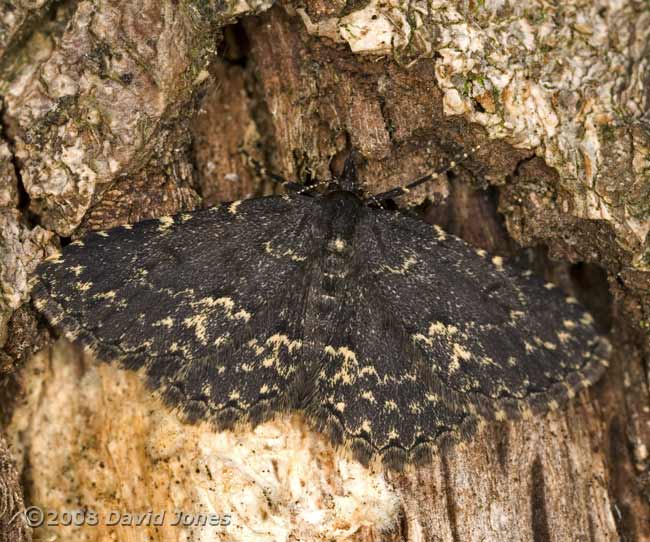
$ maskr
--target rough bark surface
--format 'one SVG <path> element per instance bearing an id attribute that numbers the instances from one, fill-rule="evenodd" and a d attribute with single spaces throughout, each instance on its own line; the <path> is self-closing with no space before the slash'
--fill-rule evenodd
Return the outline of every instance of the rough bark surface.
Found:
<path id="1" fill-rule="evenodd" d="M 31 541 L 31 530 L 28 524 L 19 515 L 24 508 L 23 498 L 18 473 L 15 468 L 5 441 L 4 437 L 0 434 L 0 540 L 3 542 L 10 542 Z"/>
<path id="2" fill-rule="evenodd" d="M 41 527 L 34 532 L 39 539 L 54 534 L 69 540 L 200 540 L 217 540 L 650 541 L 650 293 L 649 251 L 650 133 L 647 122 L 650 81 L 647 2 L 576 1 L 555 6 L 545 2 L 303 2 L 299 3 L 171 1 L 6 2 L 0 8 L 0 87 L 4 102 L 0 165 L 0 413 L 10 452 L 0 445 L 0 540 L 28 540 L 31 535 L 21 522 L 7 529 L 7 517 L 22 505 L 18 481 L 27 504 L 58 511 L 86 508 L 97 512 L 163 510 L 232 514 L 228 527 L 119 526 Z M 378 192 L 417 177 L 479 143 L 482 148 L 461 167 L 401 201 L 472 244 L 531 267 L 578 297 L 591 311 L 615 348 L 604 380 L 575 399 L 568 409 L 533 420 L 485 425 L 470 443 L 438 454 L 431 465 L 396 473 L 363 468 L 308 429 L 299 416 L 281 417 L 257 428 L 218 433 L 206 425 L 186 426 L 151 397 L 138 377 L 95 361 L 61 340 L 31 358 L 49 333 L 29 306 L 29 272 L 67 236 L 229 200 L 269 193 L 275 189 L 252 172 L 239 148 L 289 179 L 328 178 L 341 167 L 341 156 L 353 148 L 359 155 L 359 175 L 367 191 Z"/>

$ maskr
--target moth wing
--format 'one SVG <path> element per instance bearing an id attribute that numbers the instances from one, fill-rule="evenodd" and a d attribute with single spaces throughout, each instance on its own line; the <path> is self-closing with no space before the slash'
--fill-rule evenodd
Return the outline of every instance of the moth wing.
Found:
<path id="1" fill-rule="evenodd" d="M 305 269 L 315 248 L 308 225 L 314 218 L 311 198 L 296 196 L 292 198 L 273 197 L 253 199 L 94 233 L 66 247 L 62 255 L 42 264 L 37 270 L 38 279 L 32 295 L 37 308 L 70 338 L 94 350 L 100 359 L 120 362 L 123 367 L 145 371 L 150 385 L 191 419 L 208 418 L 227 426 L 244 416 L 259 420 L 291 399 L 290 392 L 300 385 L 298 356 L 301 346 L 300 320 L 304 304 Z"/>
<path id="2" fill-rule="evenodd" d="M 385 306 L 417 351 L 423 355 L 441 387 L 468 398 L 482 414 L 499 418 L 554 408 L 597 379 L 607 364 L 610 344 L 596 333 L 592 316 L 573 298 L 567 296 L 558 288 L 529 273 L 505 265 L 501 258 L 490 256 L 440 229 L 399 214 L 372 210 L 359 234 L 359 242 L 366 246 L 368 277 L 365 282 L 372 285 L 374 296 Z"/>
<path id="3" fill-rule="evenodd" d="M 345 443 L 362 463 L 367 463 L 373 456 L 380 456 L 383 462 L 392 468 L 401 469 L 406 462 L 426 462 L 433 450 L 467 438 L 474 432 L 477 417 L 464 397 L 441 386 L 396 319 L 390 308 L 384 304 L 384 298 L 376 295 L 372 276 L 366 273 L 362 281 L 357 277 L 346 285 L 342 298 L 355 301 L 341 305 L 331 342 L 320 347 L 321 358 L 320 369 L 315 381 L 316 395 L 307 409 L 319 426 L 336 442 Z"/>
<path id="4" fill-rule="evenodd" d="M 494 258 L 437 228 L 396 213 L 368 209 L 356 230 L 350 276 L 342 299 L 355 301 L 342 304 L 332 344 L 322 345 L 323 356 L 322 369 L 316 380 L 317 397 L 311 405 L 315 418 L 338 440 L 347 442 L 363 462 L 378 454 L 394 468 L 429 456 L 432 448 L 465 439 L 473 432 L 480 415 L 500 419 L 551 409 L 599 377 L 606 364 L 609 344 L 596 333 L 591 315 L 555 287 L 527 274 L 505 266 L 499 257 Z"/>

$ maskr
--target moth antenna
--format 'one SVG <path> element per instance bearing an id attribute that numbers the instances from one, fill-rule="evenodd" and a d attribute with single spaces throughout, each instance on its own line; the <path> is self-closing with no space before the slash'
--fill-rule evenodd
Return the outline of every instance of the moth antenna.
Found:
<path id="1" fill-rule="evenodd" d="M 358 180 L 356 164 L 353 157 L 354 149 L 346 158 L 343 166 L 343 170 L 339 176 L 332 181 L 338 184 L 339 189 L 357 194 L 358 196 L 362 196 L 363 192 Z M 381 202 L 376 200 L 371 193 L 368 197 L 368 201 L 383 209 L 385 208 Z"/>
<path id="2" fill-rule="evenodd" d="M 373 204 L 382 209 L 386 209 L 381 200 L 377 199 L 376 195 L 371 194 L 364 200 L 364 204 L 366 202 Z"/>
<path id="3" fill-rule="evenodd" d="M 299 193 L 303 193 L 306 191 L 311 189 L 313 187 L 307 187 L 302 184 L 287 180 L 280 175 L 266 169 L 266 167 L 258 161 L 253 158 L 242 146 L 238 148 L 239 153 L 243 155 L 247 164 L 251 166 L 258 177 L 271 180 L 272 181 L 288 190 Z"/>
<path id="4" fill-rule="evenodd" d="M 329 180 L 325 181 L 319 181 L 318 183 L 308 186 L 302 186 L 301 184 L 301 189 L 296 191 L 295 193 L 299 195 L 309 193 L 314 191 L 319 188 L 324 187 L 326 187 L 332 182 Z"/>
<path id="5" fill-rule="evenodd" d="M 388 191 L 373 195 L 368 196 L 363 203 L 375 203 L 381 205 L 381 201 L 388 199 L 392 199 L 409 193 L 414 188 L 425 183 L 436 179 L 441 175 L 449 171 L 466 160 L 482 147 L 480 145 L 476 145 L 469 150 L 457 155 L 444 167 L 438 170 L 425 175 L 406 185 L 392 189 Z"/>

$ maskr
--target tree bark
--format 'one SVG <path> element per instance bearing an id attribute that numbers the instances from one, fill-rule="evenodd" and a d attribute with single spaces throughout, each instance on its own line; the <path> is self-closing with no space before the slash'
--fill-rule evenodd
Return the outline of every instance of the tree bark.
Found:
<path id="1" fill-rule="evenodd" d="M 85 525 L 37 527 L 35 539 L 55 534 L 67 540 L 216 540 L 650 541 L 650 368 L 650 243 L 649 12 L 647 2 L 502 3 L 420 2 L 239 2 L 70 0 L 61 2 L 6 2 L 0 13 L 0 65 L 4 106 L 0 178 L 0 404 L 9 450 L 0 450 L 0 540 L 29 540 L 27 523 L 6 524 L 11 511 L 23 506 L 17 484 L 21 482 L 25 503 L 51 511 L 86 510 Z M 219 433 L 207 424 L 185 425 L 149 393 L 139 376 L 102 363 L 62 340 L 55 341 L 29 304 L 29 273 L 66 237 L 216 203 L 271 193 L 275 187 L 255 175 L 239 148 L 288 179 L 328 178 L 340 171 L 343 156 L 355 149 L 364 190 L 374 194 L 414 179 L 478 145 L 480 149 L 458 168 L 398 201 L 474 245 L 533 269 L 580 299 L 614 345 L 610 367 L 598 385 L 579 394 L 566 409 L 530 420 L 484 424 L 470 442 L 437 453 L 431 464 L 395 473 L 374 465 L 366 469 L 311 429 L 299 415 L 284 415 L 257 427 Z M 141 513 L 168 511 L 163 525 L 107 525 L 111 511 Z M 172 525 L 174 511 L 220 515 L 226 526 Z"/>

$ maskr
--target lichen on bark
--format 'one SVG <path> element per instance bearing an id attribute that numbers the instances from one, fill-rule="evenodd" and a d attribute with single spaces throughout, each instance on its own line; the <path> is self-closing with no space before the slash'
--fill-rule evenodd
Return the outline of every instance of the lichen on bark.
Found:
<path id="1" fill-rule="evenodd" d="M 43 36 L 32 57 L 19 68 L 5 84 L 6 115 L 10 118 L 17 158 L 21 161 L 22 180 L 31 202 L 31 211 L 39 215 L 43 224 L 61 235 L 69 235 L 115 179 L 134 174 L 144 168 L 158 144 L 172 148 L 178 134 L 172 127 L 185 115 L 193 93 L 207 78 L 209 63 L 214 57 L 219 26 L 234 15 L 226 9 L 202 9 L 202 2 L 166 2 L 150 1 L 122 4 L 108 1 L 80 2 L 72 12 L 65 28 L 59 36 Z"/>
<path id="2" fill-rule="evenodd" d="M 369 54 L 393 54 L 414 59 L 437 54 L 435 69 L 431 76 L 442 91 L 445 115 L 459 115 L 486 128 L 490 138 L 502 138 L 517 148 L 532 149 L 559 173 L 561 191 L 556 195 L 558 205 L 576 218 L 608 221 L 616 233 L 616 241 L 629 252 L 634 268 L 648 270 L 650 217 L 647 201 L 650 194 L 650 130 L 643 120 L 648 108 L 647 79 L 649 70 L 650 14 L 646 2 L 574 2 L 558 5 L 536 0 L 521 2 L 381 2 L 373 0 L 362 9 L 340 16 L 321 17 L 314 24 L 302 10 L 309 32 L 348 43 L 353 51 Z"/>

